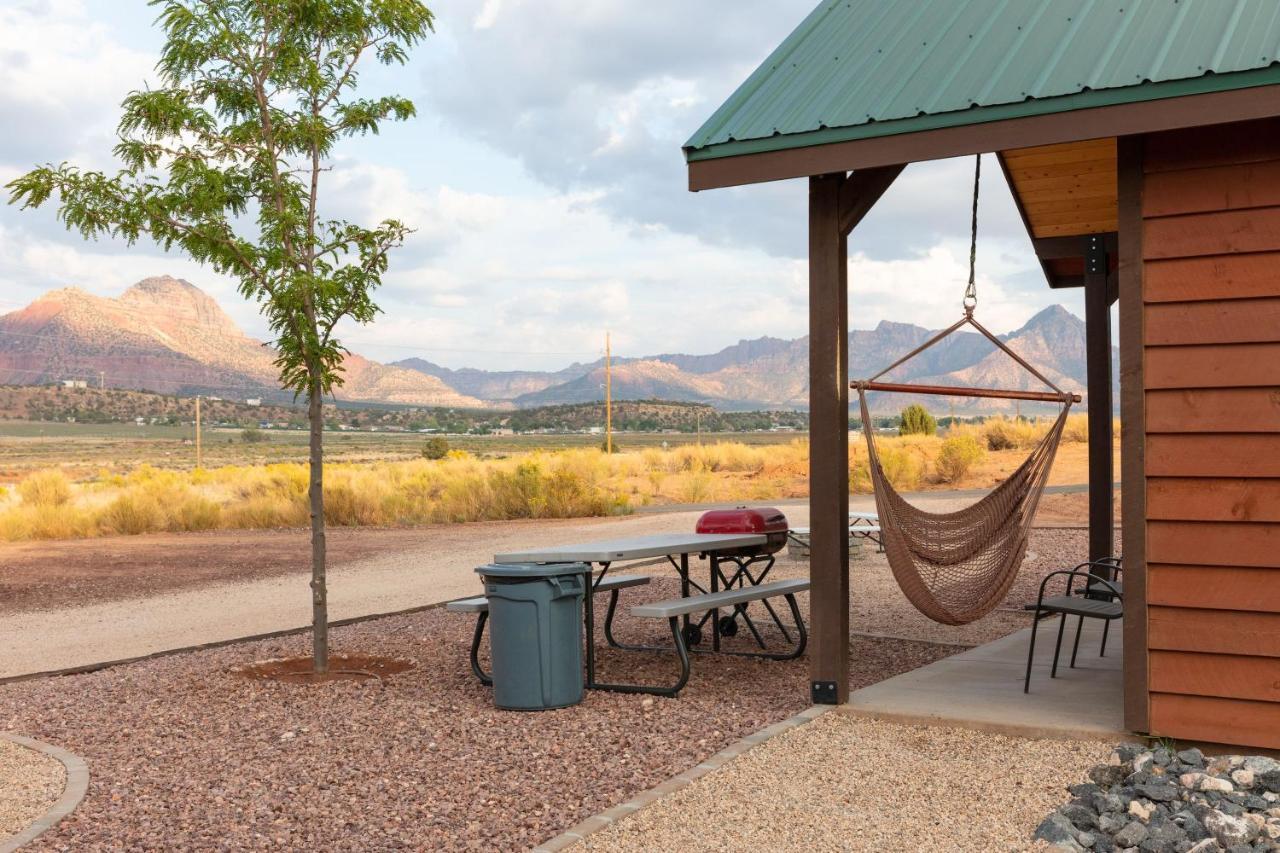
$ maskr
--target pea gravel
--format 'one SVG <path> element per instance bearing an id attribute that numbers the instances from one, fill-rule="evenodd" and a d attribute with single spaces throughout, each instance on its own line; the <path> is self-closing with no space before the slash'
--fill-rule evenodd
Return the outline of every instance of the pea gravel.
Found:
<path id="1" fill-rule="evenodd" d="M 1112 745 L 1098 742 L 1036 740 L 958 729 L 904 725 L 841 713 L 830 713 L 768 741 L 677 792 L 587 838 L 577 849 L 614 853 L 660 850 L 701 851 L 886 851 L 890 850 L 1013 851 L 1037 849 L 1031 835 L 1046 813 L 1061 803 L 1065 786 L 1077 781 L 1089 766 L 1107 758 Z"/>
<path id="2" fill-rule="evenodd" d="M 24 830 L 45 813 L 59 799 L 64 786 L 66 773 L 62 764 L 55 758 L 0 737 L 0 842 Z"/>
<path id="3" fill-rule="evenodd" d="M 245 680 L 228 672 L 235 665 L 307 652 L 306 635 L 181 654 L 77 676 L 11 683 L 0 688 L 0 726 L 65 747 L 85 758 L 93 770 L 87 797 L 73 814 L 36 841 L 32 850 L 196 849 L 433 850 L 516 850 L 534 846 L 584 819 L 680 773 L 740 738 L 801 711 L 807 704 L 808 662 L 696 656 L 692 680 L 678 701 L 591 691 L 579 707 L 533 714 L 497 711 L 466 663 L 473 620 L 438 609 L 334 629 L 334 650 L 412 659 L 417 668 L 379 683 L 339 682 L 309 686 Z M 857 637 L 851 639 L 851 683 L 860 687 L 954 653 L 954 647 Z M 601 677 L 662 683 L 675 675 L 673 655 L 603 653 Z M 653 599 L 679 594 L 676 582 L 661 578 L 642 593 Z M 651 625 L 631 622 L 618 633 L 635 640 Z"/>

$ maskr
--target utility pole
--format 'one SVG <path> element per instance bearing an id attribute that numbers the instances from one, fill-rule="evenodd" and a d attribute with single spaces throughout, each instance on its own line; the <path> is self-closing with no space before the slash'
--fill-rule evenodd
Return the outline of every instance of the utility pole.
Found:
<path id="1" fill-rule="evenodd" d="M 105 372 L 100 370 L 100 389 L 105 389 Z"/>
<path id="2" fill-rule="evenodd" d="M 697 409 L 695 413 L 696 417 L 696 429 L 697 443 L 700 447 L 702 443 L 701 417 L 702 413 L 701 409 Z"/>
<path id="3" fill-rule="evenodd" d="M 197 469 L 202 469 L 202 447 L 201 424 L 201 399 L 198 394 L 195 399 L 195 437 Z"/>
<path id="4" fill-rule="evenodd" d="M 612 428 L 611 407 L 612 403 L 611 392 L 611 342 L 610 333 L 606 331 L 606 350 L 605 354 L 606 366 L 606 381 L 605 385 L 606 407 L 606 453 L 612 455 Z"/>

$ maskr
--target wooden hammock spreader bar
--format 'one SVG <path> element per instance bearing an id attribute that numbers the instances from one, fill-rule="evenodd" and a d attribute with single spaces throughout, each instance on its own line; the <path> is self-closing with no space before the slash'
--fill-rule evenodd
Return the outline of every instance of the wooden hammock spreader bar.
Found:
<path id="1" fill-rule="evenodd" d="M 892 383 L 874 381 L 851 382 L 851 389 L 859 390 L 942 396 L 994 398 L 1059 403 L 1070 401 L 1076 403 L 1081 402 L 1081 395 L 1067 392 L 1043 392 L 928 385 Z"/>

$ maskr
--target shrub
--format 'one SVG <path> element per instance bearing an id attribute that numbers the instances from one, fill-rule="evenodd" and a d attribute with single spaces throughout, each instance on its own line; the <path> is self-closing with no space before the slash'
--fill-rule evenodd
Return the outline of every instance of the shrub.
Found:
<path id="1" fill-rule="evenodd" d="M 986 439 L 987 449 L 994 451 L 1014 449 L 1029 449 L 1039 442 L 1047 431 L 1047 427 L 1042 428 L 1021 419 L 1012 419 L 1005 417 L 989 419 L 983 425 L 981 430 Z"/>
<path id="2" fill-rule="evenodd" d="M 919 484 L 924 466 L 920 456 L 909 449 L 891 446 L 878 447 L 878 454 L 885 477 L 895 489 L 901 491 L 913 489 Z"/>
<path id="3" fill-rule="evenodd" d="M 901 423 L 899 429 L 899 435 L 903 436 L 910 435 L 922 435 L 931 436 L 936 434 L 937 428 L 937 421 L 921 404 L 912 404 L 901 412 Z"/>
<path id="4" fill-rule="evenodd" d="M 448 442 L 444 437 L 438 436 L 427 439 L 422 448 L 421 455 L 425 458 L 431 460 L 440 460 L 446 458 L 449 454 L 450 450 Z"/>
<path id="5" fill-rule="evenodd" d="M 69 503 L 71 496 L 71 485 L 61 470 L 52 469 L 33 473 L 24 479 L 17 488 L 24 504 L 35 507 L 57 507 Z"/>
<path id="6" fill-rule="evenodd" d="M 972 435 L 961 434 L 949 437 L 944 440 L 935 463 L 935 471 L 940 482 L 953 483 L 959 480 L 976 464 L 984 457 L 984 449 Z"/>
<path id="7" fill-rule="evenodd" d="M 165 515 L 160 503 L 149 495 L 126 493 L 121 495 L 105 508 L 99 517 L 99 523 L 104 534 L 135 535 L 162 530 L 165 526 Z"/>
<path id="8" fill-rule="evenodd" d="M 1076 414 L 1068 417 L 1064 430 L 1062 439 L 1064 442 L 1081 443 L 1087 443 L 1088 439 L 1088 417 L 1084 414 Z"/>
<path id="9" fill-rule="evenodd" d="M 246 428 L 240 432 L 240 439 L 243 443 L 250 444 L 263 443 L 269 440 L 265 432 L 257 428 Z"/>

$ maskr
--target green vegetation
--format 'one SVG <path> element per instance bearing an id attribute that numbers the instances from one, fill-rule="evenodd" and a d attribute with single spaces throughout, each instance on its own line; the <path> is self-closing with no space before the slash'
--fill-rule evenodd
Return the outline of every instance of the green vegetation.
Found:
<path id="1" fill-rule="evenodd" d="M 922 435 L 931 436 L 936 434 L 937 428 L 937 421 L 924 407 L 918 404 L 912 404 L 901 412 L 901 421 L 899 427 L 899 434 L 903 436 L 912 435 Z"/>
<path id="2" fill-rule="evenodd" d="M 938 480 L 945 483 L 954 483 L 962 478 L 977 464 L 984 458 L 985 452 L 975 437 L 968 434 L 958 434 L 947 437 L 943 442 L 934 464 Z"/>
<path id="3" fill-rule="evenodd" d="M 421 453 L 424 458 L 431 460 L 438 460 L 446 458 L 449 452 L 449 442 L 443 437 L 438 436 L 428 439 L 424 444 Z"/>

